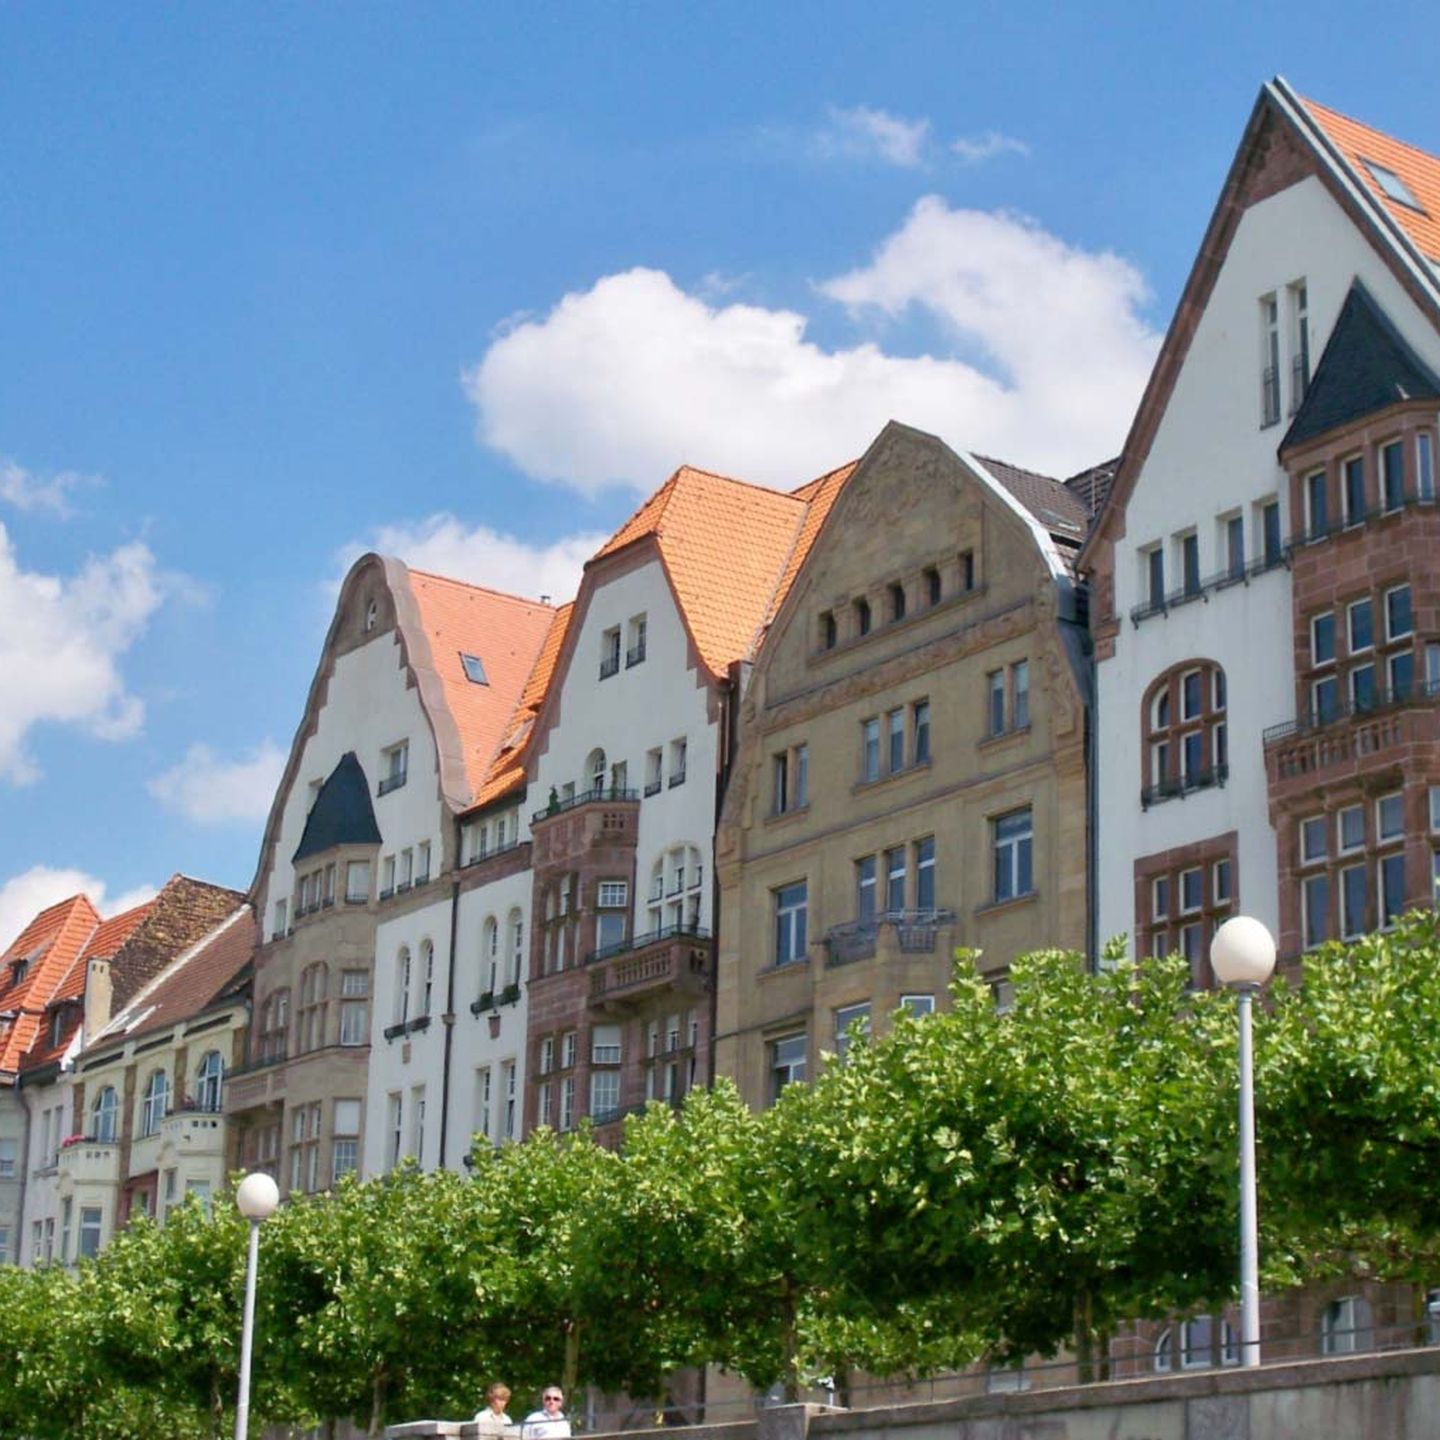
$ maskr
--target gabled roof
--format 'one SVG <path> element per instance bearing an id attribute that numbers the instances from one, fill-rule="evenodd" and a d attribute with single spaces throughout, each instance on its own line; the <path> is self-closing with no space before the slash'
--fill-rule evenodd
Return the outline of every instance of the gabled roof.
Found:
<path id="1" fill-rule="evenodd" d="M 0 1022 L 0 1071 L 15 1072 L 39 1034 L 43 1012 L 101 921 L 89 898 L 78 895 L 51 906 L 37 915 L 0 957 L 0 1014 L 13 1014 L 14 1019 Z M 15 963 L 27 961 L 22 979 L 15 980 Z"/>
<path id="2" fill-rule="evenodd" d="M 1077 543 L 1084 538 L 1090 517 L 1085 505 L 1063 482 L 994 458 L 977 455 L 987 469 L 1026 510 L 1057 539 Z"/>
<path id="3" fill-rule="evenodd" d="M 779 610 L 834 503 L 859 464 L 859 460 L 848 463 L 796 489 L 792 494 L 807 504 L 805 517 L 778 585 L 766 620 L 767 626 Z"/>
<path id="4" fill-rule="evenodd" d="M 787 570 L 809 510 L 809 499 L 683 466 L 617 531 L 586 568 L 646 538 L 657 545 L 697 652 L 712 676 L 724 677 L 730 664 L 750 655 L 774 599 L 776 587 Z"/>
<path id="5" fill-rule="evenodd" d="M 1440 159 L 1315 101 L 1304 99 L 1304 105 L 1373 196 L 1407 234 L 1419 250 L 1433 262 L 1440 262 Z M 1376 175 L 1376 165 L 1397 176 L 1418 203 L 1419 209 L 1406 204 L 1389 194 Z"/>
<path id="6" fill-rule="evenodd" d="M 251 960 L 259 937 L 253 913 L 247 904 L 232 913 L 180 956 L 143 990 L 137 993 L 124 1013 L 117 1015 L 99 1039 L 122 1033 L 131 1036 L 144 1034 L 195 1016 L 220 997 Z"/>
<path id="7" fill-rule="evenodd" d="M 153 899 L 102 922 L 93 933 L 67 974 L 56 989 L 53 1000 L 83 997 L 88 962 L 93 959 L 112 960 L 133 932 L 151 912 L 155 903 Z"/>
<path id="8" fill-rule="evenodd" d="M 375 819 L 368 783 L 362 765 L 352 750 L 343 756 L 322 786 L 307 818 L 300 842 L 293 857 L 294 863 L 341 845 L 367 845 L 380 843 L 381 835 Z"/>
<path id="9" fill-rule="evenodd" d="M 549 605 L 411 569 L 409 583 L 449 714 L 457 728 L 470 800 L 482 789 L 492 761 L 506 735 L 508 723 L 550 629 L 554 613 Z M 476 683 L 467 676 L 463 655 L 473 655 L 482 661 L 487 683 Z"/>
<path id="10" fill-rule="evenodd" d="M 1359 279 L 1353 282 L 1300 406 L 1279 448 L 1281 453 L 1354 421 L 1409 400 L 1440 399 L 1440 380 L 1407 342 Z"/>

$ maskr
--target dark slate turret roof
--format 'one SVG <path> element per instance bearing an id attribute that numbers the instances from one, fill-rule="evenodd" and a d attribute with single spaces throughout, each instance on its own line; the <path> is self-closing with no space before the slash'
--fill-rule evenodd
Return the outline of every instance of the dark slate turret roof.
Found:
<path id="1" fill-rule="evenodd" d="M 1440 380 L 1405 340 L 1362 283 L 1357 279 L 1352 285 L 1301 405 L 1279 448 L 1281 452 L 1388 407 L 1410 400 L 1440 398 Z"/>
<path id="2" fill-rule="evenodd" d="M 294 863 L 341 845 L 380 844 L 381 836 L 375 818 L 365 773 L 354 752 L 346 752 L 322 787 L 307 819 L 300 843 L 293 857 Z"/>

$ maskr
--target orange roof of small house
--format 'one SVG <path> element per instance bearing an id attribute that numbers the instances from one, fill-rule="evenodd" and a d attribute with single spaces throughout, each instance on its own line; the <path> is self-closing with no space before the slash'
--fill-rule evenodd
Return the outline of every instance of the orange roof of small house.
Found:
<path id="1" fill-rule="evenodd" d="M 97 910 L 85 895 L 77 895 L 42 910 L 0 956 L 0 1013 L 14 1016 L 10 1020 L 0 1020 L 0 1071 L 15 1071 L 38 1035 L 43 1012 L 101 922 Z M 16 978 L 17 963 L 26 962 L 22 976 Z"/>
<path id="2" fill-rule="evenodd" d="M 56 989 L 52 1001 L 83 996 L 88 963 L 92 959 L 112 959 L 131 934 L 154 908 L 156 901 L 152 899 L 101 922 L 85 945 Z"/>
<path id="3" fill-rule="evenodd" d="M 556 612 L 547 604 L 410 569 L 409 581 L 448 709 L 459 733 L 466 776 L 472 798 L 484 788 L 490 766 L 509 732 L 510 721 L 552 627 Z M 469 678 L 462 656 L 473 656 L 483 665 L 485 684 Z"/>
<path id="4" fill-rule="evenodd" d="M 811 507 L 809 494 L 781 492 L 682 465 L 591 560 L 590 565 L 644 538 L 654 538 L 700 658 L 713 675 L 723 676 L 732 662 L 749 656 L 774 602 L 777 590 L 795 558 Z M 828 494 L 822 480 L 801 488 Z"/>
<path id="5" fill-rule="evenodd" d="M 1401 141 L 1307 98 L 1302 102 L 1375 199 L 1409 237 L 1416 247 L 1433 261 L 1440 262 L 1440 158 Z M 1378 165 L 1398 176 L 1421 208 L 1413 208 L 1385 191 L 1371 165 Z"/>

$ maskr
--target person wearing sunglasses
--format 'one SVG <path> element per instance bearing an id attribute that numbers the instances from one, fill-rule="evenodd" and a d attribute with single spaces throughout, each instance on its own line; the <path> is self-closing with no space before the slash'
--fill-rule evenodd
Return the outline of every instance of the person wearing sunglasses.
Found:
<path id="1" fill-rule="evenodd" d="M 547 1385 L 542 1392 L 542 1408 L 527 1415 L 522 1425 L 522 1440 L 568 1440 L 572 1433 L 570 1423 L 563 1410 L 564 1396 L 563 1392 L 558 1385 Z"/>

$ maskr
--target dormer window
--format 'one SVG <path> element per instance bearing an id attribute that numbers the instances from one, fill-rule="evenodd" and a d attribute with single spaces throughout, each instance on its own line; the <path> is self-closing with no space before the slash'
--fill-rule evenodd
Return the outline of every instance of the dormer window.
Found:
<path id="1" fill-rule="evenodd" d="M 29 964 L 28 959 L 19 959 L 12 964 L 12 985 L 18 985 L 24 981 L 28 972 Z"/>
<path id="2" fill-rule="evenodd" d="M 50 1015 L 49 1030 L 49 1044 L 52 1048 L 60 1045 L 66 1026 L 65 1008 L 61 1006 L 53 1010 Z"/>
<path id="3" fill-rule="evenodd" d="M 467 679 L 472 683 L 483 685 L 488 685 L 488 678 L 481 658 L 472 654 L 461 652 L 460 659 Z"/>

